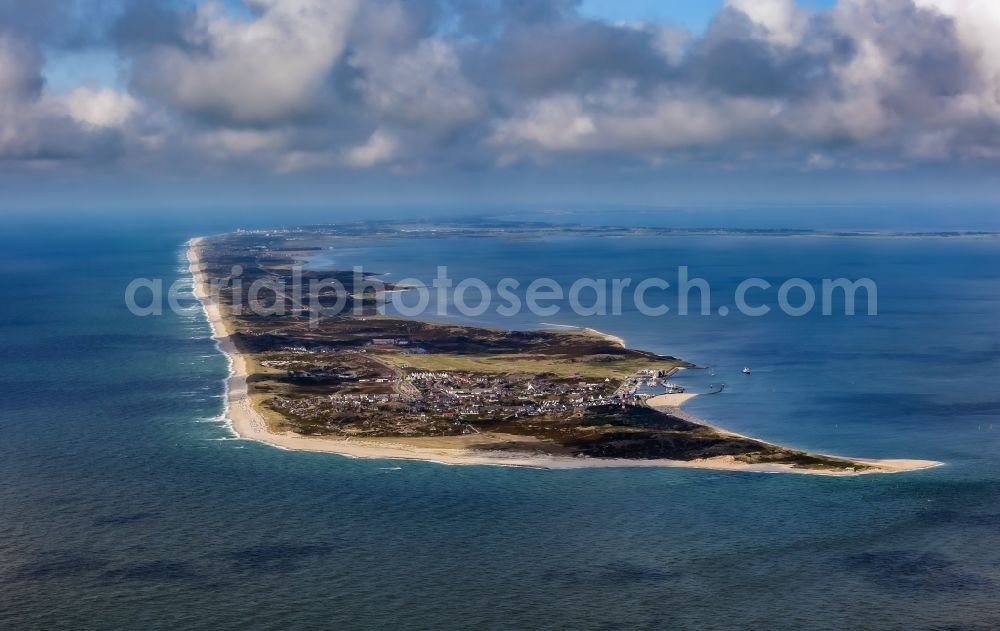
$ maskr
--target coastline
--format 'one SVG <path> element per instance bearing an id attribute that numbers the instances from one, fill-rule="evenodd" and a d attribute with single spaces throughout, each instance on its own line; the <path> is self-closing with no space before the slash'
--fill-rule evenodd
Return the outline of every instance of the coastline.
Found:
<path id="1" fill-rule="evenodd" d="M 202 306 L 218 348 L 228 359 L 229 374 L 225 381 L 225 405 L 223 416 L 237 437 L 264 443 L 281 449 L 332 453 L 354 458 L 428 461 L 447 465 L 486 465 L 552 469 L 661 467 L 817 475 L 837 477 L 913 471 L 940 466 L 941 462 L 917 460 L 874 460 L 855 458 L 844 458 L 873 468 L 861 471 L 839 471 L 798 468 L 785 464 L 748 464 L 728 456 L 688 461 L 659 459 L 651 460 L 585 458 L 524 454 L 466 448 L 471 441 L 504 443 L 511 436 L 490 435 L 414 438 L 383 438 L 345 439 L 303 436 L 292 432 L 271 432 L 263 416 L 253 407 L 248 390 L 246 361 L 233 342 L 219 306 L 212 298 L 206 275 L 202 272 L 199 250 L 205 237 L 195 237 L 187 242 L 187 258 L 193 279 L 193 293 Z M 660 412 L 682 415 L 685 419 L 734 436 L 739 435 L 711 425 L 681 410 L 684 403 L 697 395 L 691 394 L 671 394 L 652 398 L 649 405 Z M 586 331 L 608 338 L 624 346 L 624 340 L 592 329 Z"/>
<path id="2" fill-rule="evenodd" d="M 566 330 L 572 330 L 601 338 L 622 347 L 626 347 L 626 343 L 623 338 L 592 328 L 573 325 L 551 323 L 547 322 L 543 322 L 540 324 L 544 327 Z"/>

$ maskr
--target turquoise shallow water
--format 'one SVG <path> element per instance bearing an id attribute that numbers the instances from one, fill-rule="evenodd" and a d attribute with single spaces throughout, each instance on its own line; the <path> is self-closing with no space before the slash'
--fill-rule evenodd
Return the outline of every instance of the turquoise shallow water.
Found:
<path id="1" fill-rule="evenodd" d="M 696 400 L 690 409 L 731 428 L 813 449 L 864 456 L 932 458 L 948 466 L 914 474 L 846 479 L 673 470 L 544 471 L 352 460 L 330 455 L 286 452 L 234 439 L 218 420 L 226 361 L 214 350 L 201 312 L 136 319 L 123 306 L 123 287 L 135 276 L 185 278 L 182 243 L 207 228 L 46 230 L 21 227 L 4 237 L 0 266 L 7 290 L 0 315 L 0 628 L 527 628 L 996 628 L 1000 623 L 1000 468 L 998 464 L 1000 341 L 997 330 L 1000 244 L 984 242 L 731 239 L 494 241 L 361 244 L 343 256 L 379 270 L 418 276 L 444 263 L 460 273 L 481 276 L 647 275 L 684 264 L 722 289 L 745 276 L 870 276 L 879 282 L 881 315 L 876 318 L 637 317 L 556 320 L 599 327 L 622 336 L 632 345 L 683 356 L 711 368 L 684 376 L 693 388 L 724 380 L 725 393 Z M 755 370 L 749 379 L 738 373 L 749 362 Z M 528 317 L 508 325 L 537 325 Z"/>

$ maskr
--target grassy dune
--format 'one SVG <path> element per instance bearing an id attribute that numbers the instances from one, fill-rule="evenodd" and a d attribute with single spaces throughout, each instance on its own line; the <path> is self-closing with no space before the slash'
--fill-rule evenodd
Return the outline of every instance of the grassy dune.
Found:
<path id="1" fill-rule="evenodd" d="M 643 358 L 622 358 L 607 356 L 595 356 L 576 358 L 560 356 L 511 354 L 479 354 L 475 355 L 435 354 L 420 355 L 412 354 L 387 354 L 380 355 L 380 360 L 402 369 L 429 371 L 446 371 L 491 374 L 519 374 L 542 375 L 547 374 L 565 378 L 577 376 L 584 378 L 600 379 L 608 378 L 620 380 L 641 369 L 669 369 L 683 364 L 678 361 L 653 361 Z"/>

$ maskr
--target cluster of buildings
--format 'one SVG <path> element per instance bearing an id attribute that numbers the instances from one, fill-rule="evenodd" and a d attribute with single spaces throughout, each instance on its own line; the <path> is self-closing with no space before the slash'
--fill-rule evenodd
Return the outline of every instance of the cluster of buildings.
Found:
<path id="1" fill-rule="evenodd" d="M 371 341 L 371 345 L 377 347 L 392 347 L 397 346 L 404 347 L 410 345 L 410 340 L 403 338 L 373 338 Z"/>
<path id="2" fill-rule="evenodd" d="M 594 407 L 621 404 L 621 400 L 615 399 L 613 386 L 609 378 L 593 382 L 531 378 L 521 378 L 493 375 L 488 376 L 447 372 L 414 372 L 405 376 L 420 393 L 418 398 L 423 406 L 438 414 L 456 413 L 460 416 L 475 416 L 495 418 L 513 418 L 558 412 L 568 412 Z"/>
<path id="3" fill-rule="evenodd" d="M 615 398 L 628 404 L 638 404 L 653 396 L 663 394 L 682 393 L 686 390 L 681 386 L 668 381 L 673 371 L 655 370 L 640 370 L 625 379 L 615 392 Z"/>
<path id="4" fill-rule="evenodd" d="M 507 420 L 544 415 L 571 414 L 598 407 L 642 405 L 646 398 L 662 393 L 684 391 L 681 387 L 669 382 L 670 372 L 643 369 L 621 381 L 604 378 L 562 378 L 551 376 L 484 374 L 439 370 L 406 371 L 402 374 L 358 374 L 340 367 L 313 367 L 309 370 L 294 370 L 300 362 L 274 359 L 262 361 L 264 365 L 285 367 L 290 378 L 337 378 L 348 384 L 334 392 L 301 397 L 277 398 L 275 409 L 312 423 L 338 424 L 345 432 L 418 433 L 467 426 L 473 431 L 476 420 Z M 394 338 L 376 338 L 371 344 L 382 347 L 406 346 L 406 340 Z"/>

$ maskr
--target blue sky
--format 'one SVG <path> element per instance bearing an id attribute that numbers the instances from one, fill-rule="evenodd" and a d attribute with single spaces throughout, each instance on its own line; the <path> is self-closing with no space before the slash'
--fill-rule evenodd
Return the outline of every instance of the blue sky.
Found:
<path id="1" fill-rule="evenodd" d="M 551 204 L 932 203 L 988 204 L 999 201 L 1000 119 L 1000 5 L 934 0 L 741 0 L 695 1 L 523 0 L 229 0 L 222 12 L 199 0 L 113 0 L 90 4 L 76 0 L 0 1 L 0 208 L 135 206 L 187 207 L 286 204 L 316 207 L 332 203 Z"/>
<path id="2" fill-rule="evenodd" d="M 114 51 L 100 48 L 67 51 L 56 48 L 46 51 L 45 79 L 49 88 L 56 91 L 67 91 L 82 83 L 93 83 L 121 88 L 125 85 L 121 72 L 121 62 Z"/>
<path id="3" fill-rule="evenodd" d="M 723 0 L 584 0 L 581 4 L 581 14 L 609 20 L 652 21 L 663 21 L 681 24 L 697 32 L 703 31 L 707 24 L 723 5 Z M 835 0 L 797 0 L 802 7 L 829 8 L 835 4 Z"/>

